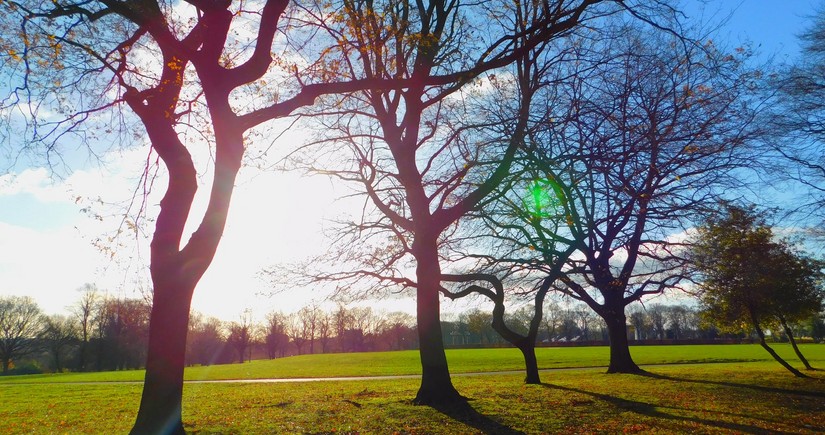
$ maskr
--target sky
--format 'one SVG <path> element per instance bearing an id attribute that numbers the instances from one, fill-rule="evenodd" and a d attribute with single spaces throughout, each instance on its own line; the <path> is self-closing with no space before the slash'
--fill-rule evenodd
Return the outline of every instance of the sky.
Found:
<path id="1" fill-rule="evenodd" d="M 148 276 L 148 240 L 146 234 L 134 236 L 115 212 L 131 198 L 146 159 L 146 149 L 135 149 L 106 155 L 104 165 L 81 162 L 72 166 L 72 170 L 58 177 L 42 166 L 18 167 L 0 177 L 0 295 L 31 295 L 46 313 L 63 313 L 81 297 L 78 289 L 87 283 L 93 283 L 102 291 L 118 297 L 138 297 L 150 287 Z M 289 264 L 319 253 L 325 242 L 320 230 L 329 226 L 328 220 L 349 212 L 350 206 L 335 200 L 347 191 L 322 177 L 306 178 L 294 173 L 262 172 L 246 166 L 238 178 L 226 229 L 214 261 L 197 287 L 192 304 L 194 311 L 228 320 L 235 320 L 246 310 L 259 320 L 270 311 L 292 312 L 314 300 L 319 301 L 324 297 L 323 289 L 294 289 L 272 295 L 272 284 L 260 271 L 275 264 Z M 811 0 L 791 0 L 780 2 L 773 0 L 682 0 L 687 19 L 713 23 L 728 18 L 715 37 L 732 48 L 750 42 L 764 58 L 775 54 L 778 60 L 792 61 L 798 54 L 797 37 L 806 27 L 819 2 Z M 415 312 L 412 299 L 394 299 L 369 303 L 376 310 Z M 303 139 L 302 132 L 295 132 L 282 139 L 293 146 Z M 111 243 L 107 238 L 119 227 L 127 230 Z M 158 200 L 153 195 L 147 202 L 151 210 Z M 129 248 L 117 249 L 113 258 L 109 249 L 117 248 L 118 243 Z"/>

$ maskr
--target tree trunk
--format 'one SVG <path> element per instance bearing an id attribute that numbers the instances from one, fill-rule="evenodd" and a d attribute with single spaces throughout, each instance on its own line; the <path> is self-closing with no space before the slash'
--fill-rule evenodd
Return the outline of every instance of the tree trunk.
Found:
<path id="1" fill-rule="evenodd" d="M 626 318 L 623 306 L 615 306 L 611 307 L 607 307 L 600 313 L 607 326 L 609 335 L 610 357 L 609 365 L 607 373 L 640 373 L 644 371 L 633 361 L 629 349 L 629 342 L 627 336 Z"/>
<path id="2" fill-rule="evenodd" d="M 525 383 L 528 384 L 539 384 L 541 383 L 535 350 L 535 343 L 529 340 L 525 340 L 518 348 L 522 353 L 524 358 L 526 374 Z"/>
<path id="3" fill-rule="evenodd" d="M 216 151 L 213 182 L 206 211 L 198 227 L 184 247 L 179 248 L 197 188 L 197 174 L 190 155 L 162 113 L 145 113 L 140 106 L 137 111 L 143 119 L 153 145 L 169 170 L 168 188 L 161 202 L 151 245 L 151 274 L 154 288 L 144 388 L 137 417 L 131 434 L 185 434 L 181 416 L 181 405 L 187 336 L 191 301 L 196 285 L 211 263 L 224 230 L 235 179 L 239 170 L 243 151 L 242 135 L 238 132 L 226 133 L 215 119 Z M 144 117 L 159 117 L 154 123 Z M 232 119 L 227 113 L 225 123 Z"/>
<path id="4" fill-rule="evenodd" d="M 5 358 L 3 358 L 2 363 L 2 374 L 4 375 L 8 374 L 10 364 L 10 360 Z"/>
<path id="5" fill-rule="evenodd" d="M 88 338 L 84 337 L 79 349 L 79 355 L 78 368 L 80 372 L 86 371 L 86 356 L 88 343 L 87 339 Z M 85 336 L 85 332 L 84 335 Z"/>
<path id="6" fill-rule="evenodd" d="M 798 377 L 806 378 L 808 377 L 793 367 L 776 353 L 766 342 L 764 333 L 759 323 L 757 316 L 753 310 L 749 310 L 753 326 L 758 335 L 760 344 L 773 358 L 794 375 Z"/>
<path id="7" fill-rule="evenodd" d="M 174 280 L 155 277 L 154 299 L 150 320 L 150 333 L 144 387 L 138 415 L 131 434 L 184 434 L 181 413 L 181 408 L 186 342 L 188 328 L 190 300 L 194 290 L 194 284 L 182 288 L 175 285 Z"/>
<path id="8" fill-rule="evenodd" d="M 445 353 L 440 318 L 440 302 L 439 298 L 440 278 L 440 270 L 435 242 L 426 245 L 420 240 L 416 240 L 416 257 L 417 263 L 416 270 L 417 280 L 416 299 L 418 333 L 419 339 L 419 350 L 422 367 L 422 379 L 420 387 L 413 403 L 421 405 L 434 405 L 455 403 L 465 400 L 457 391 L 452 384 Z"/>
<path id="9" fill-rule="evenodd" d="M 805 358 L 799 349 L 793 334 L 792 330 L 787 323 L 784 318 L 780 317 L 781 323 L 785 332 L 788 337 L 794 351 L 807 370 L 814 370 L 814 368 L 810 365 L 809 361 Z"/>

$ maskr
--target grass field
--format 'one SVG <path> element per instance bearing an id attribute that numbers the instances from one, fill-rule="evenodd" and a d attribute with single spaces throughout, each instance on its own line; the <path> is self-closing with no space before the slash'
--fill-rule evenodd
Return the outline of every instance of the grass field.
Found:
<path id="1" fill-rule="evenodd" d="M 257 360 L 246 363 L 186 368 L 185 380 L 205 380 L 291 378 L 404 375 L 420 375 L 420 364 L 417 350 L 396 352 L 357 353 L 296 356 L 271 360 Z M 653 364 L 773 361 L 759 345 L 747 345 L 632 346 L 631 350 L 634 360 L 640 364 Z M 523 370 L 523 358 L 517 349 L 505 348 L 501 349 L 447 349 L 447 355 L 452 373 L 467 373 L 495 371 Z M 588 347 L 549 347 L 537 349 L 537 357 L 540 369 L 607 366 L 609 357 L 608 348 L 603 346 Z M 141 370 L 92 373 L 69 373 L 0 377 L 0 384 L 19 382 L 75 382 L 142 381 L 145 373 Z M 806 357 L 813 362 L 821 361 L 825 369 L 825 345 L 805 344 L 801 348 Z M 779 344 L 773 346 L 782 357 L 787 358 L 794 365 L 796 358 L 789 345 Z"/>
<path id="2" fill-rule="evenodd" d="M 642 364 L 730 361 L 713 364 L 649 366 L 650 376 L 604 374 L 602 370 L 587 369 L 543 372 L 544 385 L 523 385 L 521 375 L 504 374 L 454 377 L 454 384 L 470 400 L 467 407 L 440 410 L 410 405 L 419 381 L 411 379 L 305 382 L 284 384 L 188 383 L 184 390 L 184 420 L 188 431 L 196 433 L 537 433 L 820 433 L 825 430 L 825 371 L 810 372 L 812 379 L 797 379 L 763 356 L 758 346 L 696 346 L 632 347 L 634 358 Z M 141 388 L 139 384 L 77 384 L 81 381 L 140 379 L 141 371 L 98 374 L 43 375 L 0 378 L 0 433 L 122 433 L 129 430 L 137 409 Z M 417 354 L 407 352 L 307 356 L 223 366 L 188 368 L 188 379 L 207 379 L 416 374 Z M 448 355 L 453 373 L 463 372 L 520 369 L 520 356 L 510 349 L 449 351 Z M 600 366 L 606 363 L 606 348 L 540 348 L 539 362 L 542 367 Z M 825 345 L 808 345 L 802 348 L 815 367 L 825 368 Z M 779 352 L 791 358 L 790 348 L 778 346 Z"/>

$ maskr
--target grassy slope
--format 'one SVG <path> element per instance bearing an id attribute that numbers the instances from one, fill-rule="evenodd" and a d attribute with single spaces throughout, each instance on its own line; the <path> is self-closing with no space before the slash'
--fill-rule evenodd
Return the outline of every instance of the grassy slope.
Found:
<path id="1" fill-rule="evenodd" d="M 186 368 L 186 380 L 286 378 L 393 375 L 420 374 L 420 364 L 417 351 L 354 353 L 347 354 L 305 355 L 272 360 L 258 360 L 247 363 Z M 772 361 L 770 357 L 759 345 L 698 345 L 694 346 L 632 346 L 631 353 L 638 364 L 661 364 L 674 363 Z M 456 373 L 514 370 L 523 370 L 523 359 L 517 349 L 465 349 L 447 351 L 451 372 Z M 566 347 L 562 348 L 538 348 L 537 353 L 540 368 L 579 367 L 606 366 L 608 362 L 608 347 Z M 53 374 L 0 377 L 0 384 L 22 382 L 142 381 L 144 374 L 143 370 L 114 372 Z M 802 351 L 814 366 L 825 368 L 825 345 L 802 345 Z M 789 345 L 778 344 L 773 347 L 793 364 L 799 365 Z"/>
<path id="2" fill-rule="evenodd" d="M 199 433 L 396 433 L 419 434 L 516 433 L 820 433 L 825 429 L 825 372 L 813 372 L 814 379 L 796 379 L 775 363 L 758 362 L 681 366 L 659 366 L 649 369 L 656 376 L 608 375 L 590 369 L 544 373 L 544 385 L 522 385 L 520 374 L 455 378 L 456 388 L 471 399 L 467 408 L 439 410 L 409 404 L 418 386 L 418 379 L 379 381 L 299 383 L 291 384 L 187 384 L 184 391 L 184 420 L 188 431 Z M 58 382 L 54 384 L 0 385 L 0 433 L 125 433 L 131 425 L 139 400 L 140 386 L 131 384 L 85 385 Z"/>

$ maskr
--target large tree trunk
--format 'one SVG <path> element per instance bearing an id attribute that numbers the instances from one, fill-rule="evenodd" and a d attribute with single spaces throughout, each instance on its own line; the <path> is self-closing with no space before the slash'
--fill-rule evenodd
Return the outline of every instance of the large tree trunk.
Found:
<path id="1" fill-rule="evenodd" d="M 807 370 L 815 370 L 801 352 L 794 337 L 792 330 L 783 317 L 780 317 L 780 321 L 786 334 L 788 337 L 794 351 Z"/>
<path id="2" fill-rule="evenodd" d="M 802 373 L 793 367 L 776 353 L 766 342 L 764 333 L 759 323 L 758 318 L 753 310 L 749 310 L 753 326 L 759 338 L 760 344 L 773 358 L 794 375 L 798 377 L 806 378 L 807 376 Z"/>
<path id="3" fill-rule="evenodd" d="M 627 335 L 626 317 L 624 311 L 624 306 L 616 304 L 614 306 L 606 307 L 600 313 L 607 326 L 609 335 L 610 359 L 607 373 L 640 373 L 644 371 L 633 361 L 629 349 L 629 343 Z"/>
<path id="4" fill-rule="evenodd" d="M 181 417 L 181 407 L 187 331 L 190 301 L 195 285 L 190 285 L 185 288 L 177 287 L 174 278 L 156 277 L 155 282 L 155 289 L 150 321 L 150 333 L 144 385 L 139 411 L 131 434 L 185 434 Z"/>
<path id="5" fill-rule="evenodd" d="M 416 305 L 420 357 L 422 366 L 422 379 L 420 387 L 413 403 L 423 405 L 435 405 L 455 403 L 465 400 L 455 389 L 452 384 L 445 353 L 440 318 L 440 302 L 439 298 L 440 278 L 440 270 L 435 242 L 425 244 L 420 239 L 416 241 L 417 278 Z"/>

